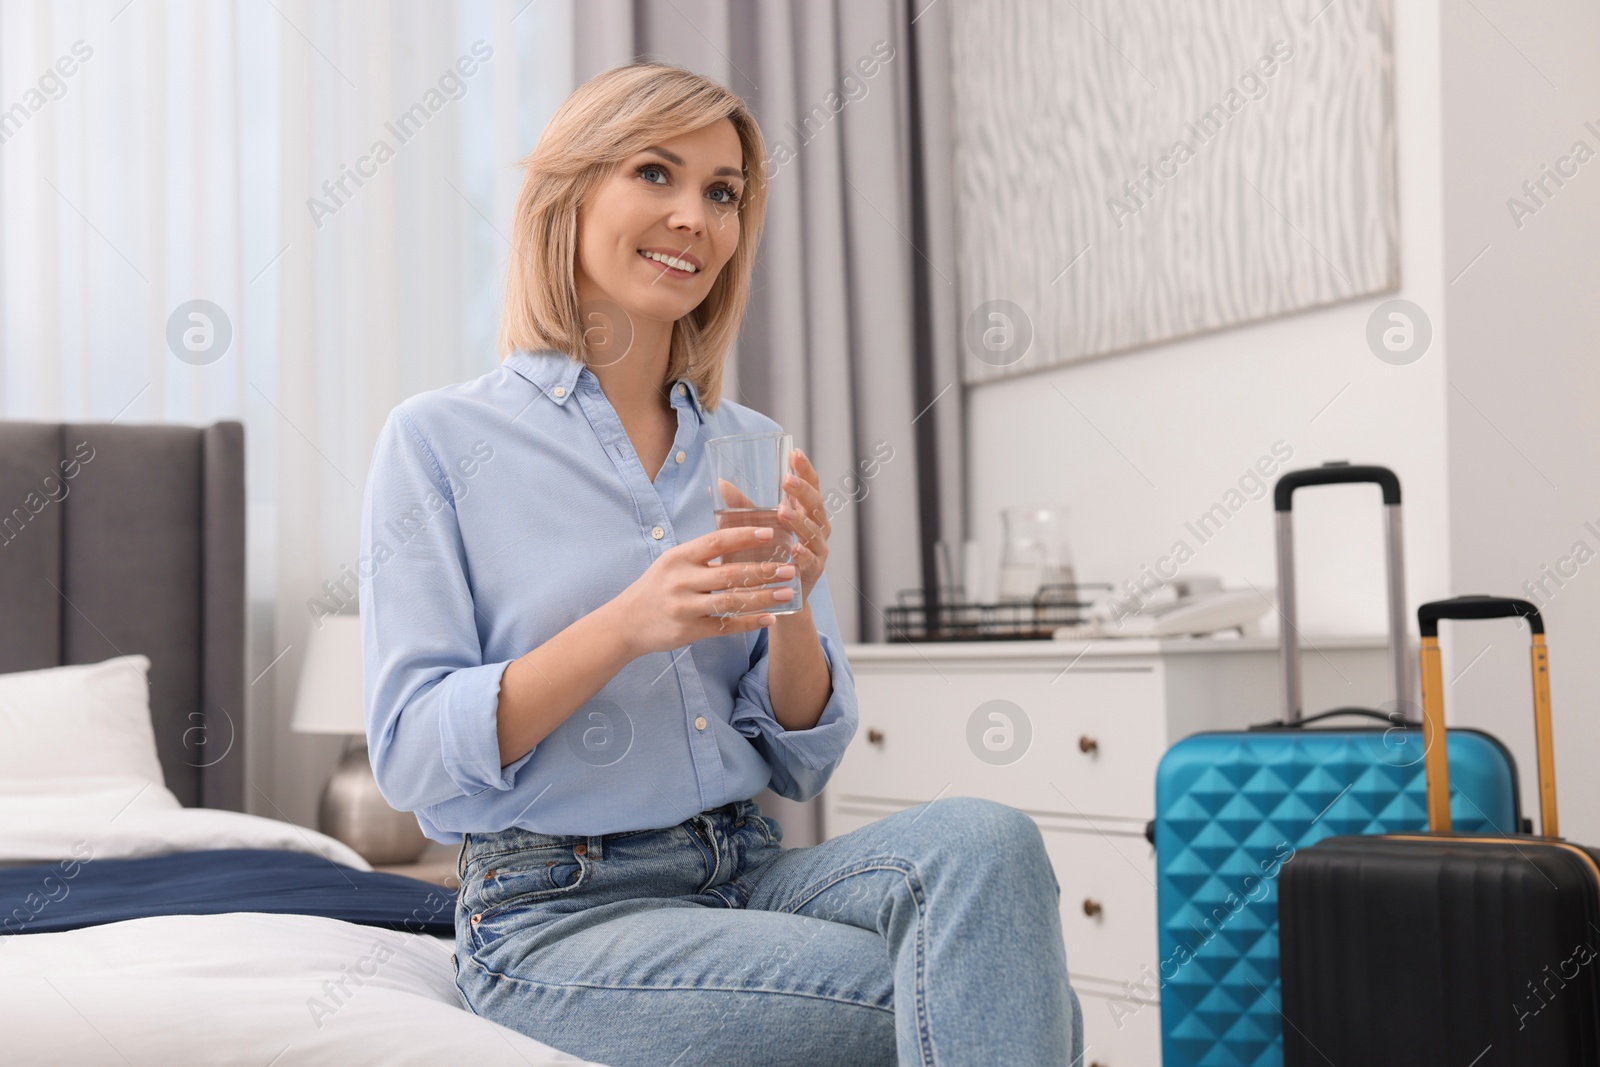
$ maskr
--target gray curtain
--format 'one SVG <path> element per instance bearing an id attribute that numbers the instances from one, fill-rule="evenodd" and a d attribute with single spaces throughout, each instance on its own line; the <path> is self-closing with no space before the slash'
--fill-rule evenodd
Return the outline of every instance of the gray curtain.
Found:
<path id="1" fill-rule="evenodd" d="M 964 400 L 957 365 L 961 318 L 957 302 L 953 169 L 950 127 L 948 6 L 935 0 L 818 0 L 760 3 L 723 0 L 600 0 L 575 6 L 575 77 L 579 83 L 614 66 L 645 59 L 674 63 L 720 81 L 750 104 L 766 139 L 773 169 L 768 218 L 745 327 L 728 371 L 726 395 L 781 422 L 814 460 L 831 502 L 829 584 L 846 641 L 882 641 L 900 592 L 933 587 L 934 543 L 965 539 Z M 796 805 L 766 791 L 756 800 L 784 825 L 788 845 L 814 844 L 820 831 L 818 804 Z"/>

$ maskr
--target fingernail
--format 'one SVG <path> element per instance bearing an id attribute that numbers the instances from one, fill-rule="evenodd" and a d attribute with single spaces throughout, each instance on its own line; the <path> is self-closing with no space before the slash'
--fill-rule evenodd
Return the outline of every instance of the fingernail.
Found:
<path id="1" fill-rule="evenodd" d="M 769 527 L 758 527 L 756 530 L 756 537 L 761 540 L 770 539 L 774 534 L 774 530 Z"/>
<path id="2" fill-rule="evenodd" d="M 777 569 L 776 577 L 780 579 L 786 579 L 792 577 L 795 573 L 795 569 L 793 565 L 786 564 Z"/>
<path id="3" fill-rule="evenodd" d="M 773 625 L 776 621 L 776 616 L 771 614 L 767 614 L 760 617 L 760 625 L 764 626 Z"/>
<path id="4" fill-rule="evenodd" d="M 795 591 L 786 587 L 775 591 L 774 596 L 775 600 L 785 601 L 793 597 Z"/>

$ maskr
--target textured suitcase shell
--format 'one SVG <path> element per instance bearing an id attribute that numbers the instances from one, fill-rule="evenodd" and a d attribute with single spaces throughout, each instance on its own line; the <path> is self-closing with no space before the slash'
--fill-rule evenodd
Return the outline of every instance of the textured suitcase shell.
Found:
<path id="1" fill-rule="evenodd" d="M 1574 845 L 1526 837 L 1493 839 L 1460 833 L 1403 838 L 1329 838 L 1300 856 L 1283 873 L 1284 1052 L 1288 1067 L 1349 1063 L 1372 1067 L 1592 1067 L 1600 1057 L 1600 852 Z"/>
<path id="2" fill-rule="evenodd" d="M 1157 771 L 1154 840 L 1157 855 L 1158 973 L 1142 972 L 1127 991 L 1141 1000 L 1159 992 L 1164 1067 L 1278 1067 L 1282 1063 L 1277 916 L 1278 872 L 1300 850 L 1328 836 L 1422 830 L 1427 826 L 1421 729 L 1380 727 L 1363 729 L 1275 729 L 1197 734 L 1175 744 L 1164 757 Z M 1468 729 L 1448 733 L 1453 812 L 1459 829 L 1506 833 L 1521 827 L 1516 768 L 1508 751 L 1493 736 Z"/>

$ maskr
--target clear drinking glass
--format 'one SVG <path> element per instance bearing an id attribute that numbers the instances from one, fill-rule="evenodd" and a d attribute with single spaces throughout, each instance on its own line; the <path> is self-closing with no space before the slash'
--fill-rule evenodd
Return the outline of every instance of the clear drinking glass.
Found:
<path id="1" fill-rule="evenodd" d="M 999 577 L 998 600 L 1011 603 L 1031 601 L 1045 584 L 1075 582 L 1071 551 L 1065 536 L 1065 517 L 1067 510 L 1063 505 L 1019 506 L 1002 508 L 1003 543 Z"/>
<path id="2" fill-rule="evenodd" d="M 784 497 L 783 477 L 790 472 L 792 436 L 785 432 L 767 432 L 714 437 L 706 441 L 713 480 L 711 491 L 716 529 L 744 526 L 768 526 L 775 531 L 771 540 L 750 549 L 730 553 L 720 558 L 723 563 L 793 562 L 795 535 L 780 518 L 778 508 Z M 791 588 L 795 595 L 788 601 L 765 604 L 765 597 L 749 608 L 719 614 L 726 616 L 795 613 L 804 607 L 798 567 L 793 578 L 749 589 Z"/>

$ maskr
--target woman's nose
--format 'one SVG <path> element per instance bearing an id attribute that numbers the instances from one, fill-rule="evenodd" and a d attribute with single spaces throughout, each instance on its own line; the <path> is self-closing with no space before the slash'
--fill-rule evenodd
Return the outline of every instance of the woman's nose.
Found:
<path id="1" fill-rule="evenodd" d="M 704 233 L 707 223 L 706 209 L 703 202 L 697 201 L 688 204 L 681 201 L 674 205 L 669 224 L 676 231 L 698 235 Z"/>

